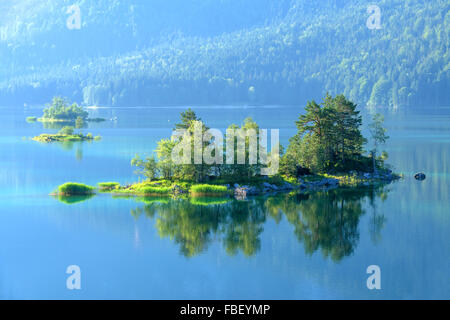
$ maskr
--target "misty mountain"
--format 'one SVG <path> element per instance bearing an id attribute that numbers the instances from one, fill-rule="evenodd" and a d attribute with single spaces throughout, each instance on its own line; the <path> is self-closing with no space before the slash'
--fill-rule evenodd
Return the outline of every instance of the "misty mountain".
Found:
<path id="1" fill-rule="evenodd" d="M 367 22 L 372 13 L 367 10 L 372 1 L 316 0 L 155 0 L 151 1 L 125 0 L 76 1 L 56 0 L 1 0 L 0 8 L 0 104 L 46 103 L 53 95 L 62 95 L 86 104 L 117 105 L 229 104 L 238 103 L 263 104 L 303 104 L 307 99 L 318 98 L 328 91 L 333 94 L 342 93 L 362 105 L 385 106 L 420 105 L 449 105 L 449 42 L 450 18 L 448 1 L 395 0 L 377 1 L 380 12 L 381 29 L 368 29 Z M 81 29 L 68 29 L 67 21 L 73 13 L 67 11 L 72 4 L 80 8 Z"/>

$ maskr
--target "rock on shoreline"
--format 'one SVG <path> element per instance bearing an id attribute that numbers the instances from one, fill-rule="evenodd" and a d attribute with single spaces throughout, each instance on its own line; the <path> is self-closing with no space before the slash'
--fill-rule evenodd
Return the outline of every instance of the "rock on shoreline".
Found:
<path id="1" fill-rule="evenodd" d="M 298 184 L 293 184 L 286 182 L 281 186 L 264 182 L 259 187 L 244 185 L 234 184 L 234 186 L 226 185 L 229 189 L 234 190 L 234 194 L 237 199 L 245 199 L 249 196 L 254 196 L 264 194 L 269 194 L 281 192 L 286 192 L 294 190 L 300 190 L 304 191 L 313 190 L 329 190 L 338 188 L 342 186 L 363 187 L 367 187 L 379 183 L 389 183 L 400 178 L 400 177 L 392 173 L 393 172 L 389 170 L 384 172 L 372 174 L 373 173 L 361 173 L 353 172 L 351 176 L 345 176 L 340 179 L 336 178 L 325 178 L 307 182 L 306 177 L 298 179 Z"/>

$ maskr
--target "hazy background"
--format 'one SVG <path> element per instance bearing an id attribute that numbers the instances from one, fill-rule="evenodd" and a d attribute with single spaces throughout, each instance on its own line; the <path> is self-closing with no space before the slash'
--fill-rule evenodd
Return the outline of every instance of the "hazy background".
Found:
<path id="1" fill-rule="evenodd" d="M 318 98 L 328 91 L 333 94 L 343 93 L 361 105 L 384 106 L 450 106 L 450 67 L 449 58 L 450 2 L 446 0 L 391 0 L 387 1 L 339 0 L 83 0 L 0 0 L 0 105 L 43 104 L 57 94 L 87 105 L 99 104 L 109 106 L 201 104 L 303 104 L 307 99 Z M 67 7 L 77 4 L 81 11 L 81 30 L 67 29 Z M 374 3 L 381 8 L 381 30 L 371 30 L 365 24 L 370 15 L 366 9 Z"/>

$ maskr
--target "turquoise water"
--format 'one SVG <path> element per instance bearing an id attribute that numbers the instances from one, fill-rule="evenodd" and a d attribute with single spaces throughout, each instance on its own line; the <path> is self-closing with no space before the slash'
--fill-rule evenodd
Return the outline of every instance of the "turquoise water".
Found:
<path id="1" fill-rule="evenodd" d="M 30 124 L 25 121 L 26 116 L 40 115 L 41 109 L 0 108 L 0 298 L 5 299 L 314 299 L 450 299 L 450 171 L 448 157 L 450 150 L 450 108 L 391 112 L 386 114 L 390 140 L 387 147 L 394 170 L 405 173 L 405 179 L 378 190 L 334 191 L 307 196 L 286 195 L 270 198 L 257 198 L 244 202 L 213 199 L 186 200 L 113 198 L 104 194 L 69 205 L 47 195 L 60 184 L 71 180 L 91 184 L 103 181 L 133 182 L 137 180 L 129 163 L 135 154 L 149 154 L 159 139 L 169 136 L 182 108 L 122 108 L 90 110 L 90 115 L 118 119 L 94 124 L 83 131 L 104 137 L 100 142 L 44 145 L 27 138 L 57 129 L 44 129 L 41 123 Z M 283 144 L 295 133 L 294 123 L 301 108 L 269 106 L 264 107 L 203 107 L 193 108 L 210 127 L 223 129 L 251 115 L 263 128 L 279 128 Z M 80 265 L 82 290 L 66 289 L 66 268 L 70 265 Z M 366 268 L 377 264 L 381 269 L 381 290 L 368 290 Z M 411 175 L 418 171 L 426 172 L 429 178 L 422 182 L 415 181 Z"/>

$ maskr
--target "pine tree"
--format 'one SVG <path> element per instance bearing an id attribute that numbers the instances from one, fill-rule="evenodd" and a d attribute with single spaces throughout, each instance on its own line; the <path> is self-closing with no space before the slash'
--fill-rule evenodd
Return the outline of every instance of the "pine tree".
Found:
<path id="1" fill-rule="evenodd" d="M 372 122 L 369 126 L 369 130 L 371 135 L 373 145 L 373 149 L 371 151 L 373 167 L 373 172 L 376 173 L 377 171 L 376 161 L 379 150 L 380 145 L 384 145 L 389 138 L 386 134 L 387 130 L 384 126 L 384 116 L 378 113 L 373 115 Z M 386 157 L 388 156 L 383 156 Z"/>

